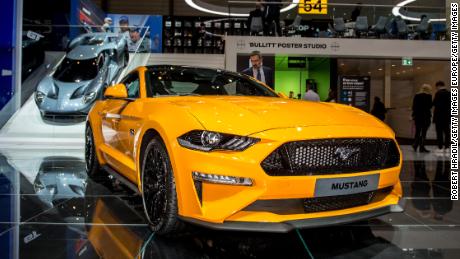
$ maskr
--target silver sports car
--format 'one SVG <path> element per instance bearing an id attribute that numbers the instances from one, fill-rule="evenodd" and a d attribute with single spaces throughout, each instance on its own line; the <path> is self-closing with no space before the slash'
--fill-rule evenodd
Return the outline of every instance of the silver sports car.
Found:
<path id="1" fill-rule="evenodd" d="M 88 33 L 80 36 L 71 41 L 68 46 L 68 51 L 65 57 L 54 71 L 43 78 L 37 87 L 35 95 L 35 100 L 42 116 L 65 115 L 82 115 L 87 114 L 95 100 L 101 97 L 106 86 L 113 84 L 123 69 L 128 63 L 129 56 L 126 37 L 120 34 L 112 33 Z"/>

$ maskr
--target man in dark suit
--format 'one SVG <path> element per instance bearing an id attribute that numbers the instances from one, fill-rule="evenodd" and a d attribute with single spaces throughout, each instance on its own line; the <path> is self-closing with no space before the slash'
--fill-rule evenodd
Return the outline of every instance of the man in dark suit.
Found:
<path id="1" fill-rule="evenodd" d="M 438 152 L 442 152 L 444 147 L 447 152 L 451 144 L 450 143 L 450 93 L 445 86 L 444 82 L 438 81 L 436 84 L 437 90 L 433 102 L 434 110 L 433 117 L 433 121 L 436 127 L 437 140 L 438 144 Z"/>
<path id="2" fill-rule="evenodd" d="M 414 96 L 412 108 L 412 117 L 415 123 L 415 137 L 413 147 L 415 152 L 419 146 L 420 148 L 420 152 L 426 153 L 431 152 L 426 149 L 424 145 L 428 129 L 431 123 L 431 113 L 432 103 L 431 86 L 427 84 L 423 84 L 419 92 Z"/>
<path id="3" fill-rule="evenodd" d="M 252 65 L 252 66 L 242 71 L 242 73 L 252 77 L 264 83 L 273 89 L 274 89 L 274 76 L 273 69 L 270 68 L 262 65 L 263 58 L 262 57 L 261 53 L 258 51 L 253 51 L 250 55 L 250 61 Z"/>
<path id="4" fill-rule="evenodd" d="M 387 111 L 384 104 L 379 97 L 375 96 L 374 99 L 374 103 L 371 113 L 373 115 L 382 121 L 385 121 L 385 118 Z"/>

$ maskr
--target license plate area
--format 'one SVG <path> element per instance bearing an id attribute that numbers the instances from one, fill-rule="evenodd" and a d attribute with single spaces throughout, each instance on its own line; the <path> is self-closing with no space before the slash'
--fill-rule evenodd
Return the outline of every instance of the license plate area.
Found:
<path id="1" fill-rule="evenodd" d="M 316 180 L 315 188 L 314 197 L 320 197 L 337 196 L 355 194 L 359 193 L 363 193 L 377 190 L 379 181 L 380 174 L 374 174 L 370 175 L 352 177 L 332 178 L 325 178 Z"/>

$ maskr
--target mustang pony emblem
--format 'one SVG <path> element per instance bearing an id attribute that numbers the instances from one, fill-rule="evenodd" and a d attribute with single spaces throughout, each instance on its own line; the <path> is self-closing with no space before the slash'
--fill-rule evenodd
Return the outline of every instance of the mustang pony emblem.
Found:
<path id="1" fill-rule="evenodd" d="M 349 148 L 340 147 L 335 150 L 334 156 L 339 158 L 341 161 L 345 161 L 347 160 L 354 155 L 360 152 L 358 148 L 353 148 L 355 149 Z"/>

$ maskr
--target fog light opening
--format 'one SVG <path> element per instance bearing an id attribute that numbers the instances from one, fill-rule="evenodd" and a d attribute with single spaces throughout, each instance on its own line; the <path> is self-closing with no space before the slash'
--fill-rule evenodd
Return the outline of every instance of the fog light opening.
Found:
<path id="1" fill-rule="evenodd" d="M 241 177 L 229 176 L 213 174 L 208 174 L 194 171 L 192 174 L 193 180 L 198 181 L 210 183 L 221 184 L 231 185 L 248 186 L 252 186 L 253 182 L 251 178 Z"/>

